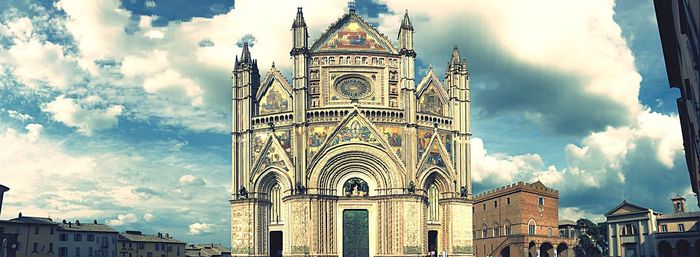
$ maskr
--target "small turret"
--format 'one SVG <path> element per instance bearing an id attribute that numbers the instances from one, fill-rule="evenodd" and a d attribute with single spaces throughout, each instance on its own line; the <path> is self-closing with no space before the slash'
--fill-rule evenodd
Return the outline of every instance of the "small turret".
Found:
<path id="1" fill-rule="evenodd" d="M 675 197 L 671 199 L 673 203 L 674 207 L 674 213 L 682 213 L 686 212 L 685 201 L 686 199 L 681 196 L 678 193 Z"/>
<path id="2" fill-rule="evenodd" d="M 416 54 L 414 50 L 413 37 L 414 29 L 411 23 L 407 9 L 402 21 L 398 36 L 400 50 L 400 54 L 415 58 Z"/>
<path id="3" fill-rule="evenodd" d="M 454 64 L 462 62 L 461 61 L 461 59 L 458 47 L 455 45 L 453 49 L 451 57 L 450 64 Z"/>

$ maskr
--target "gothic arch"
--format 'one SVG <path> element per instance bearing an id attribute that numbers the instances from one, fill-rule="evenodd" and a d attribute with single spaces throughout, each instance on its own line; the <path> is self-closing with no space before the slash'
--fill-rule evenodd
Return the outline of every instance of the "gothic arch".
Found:
<path id="1" fill-rule="evenodd" d="M 321 154 L 322 154 L 309 174 L 309 182 L 308 186 L 310 191 L 318 190 L 318 193 L 327 194 L 337 194 L 334 192 L 338 186 L 346 181 L 342 180 L 348 178 L 353 174 L 364 177 L 366 182 L 371 185 L 376 185 L 370 191 L 370 195 L 383 194 L 380 190 L 387 189 L 406 188 L 405 173 L 395 159 L 395 155 L 384 150 L 376 146 L 360 143 L 354 143 L 331 148 Z"/>
<path id="2" fill-rule="evenodd" d="M 438 167 L 432 167 L 425 171 L 420 173 L 417 178 L 418 185 L 420 185 L 420 188 L 426 191 L 434 182 L 437 186 L 440 193 L 455 192 L 452 178 L 449 173 L 442 169 Z"/>
<path id="3" fill-rule="evenodd" d="M 292 189 L 292 185 L 293 185 L 291 177 L 284 170 L 276 166 L 272 166 L 267 168 L 262 172 L 257 173 L 251 180 L 254 186 L 253 189 L 254 192 L 263 193 L 268 193 L 273 188 L 275 184 L 279 184 L 281 188 L 283 195 Z"/>

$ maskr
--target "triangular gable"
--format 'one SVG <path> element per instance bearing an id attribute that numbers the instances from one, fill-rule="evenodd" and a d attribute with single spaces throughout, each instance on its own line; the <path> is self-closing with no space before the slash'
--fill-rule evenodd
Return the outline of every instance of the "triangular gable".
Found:
<path id="1" fill-rule="evenodd" d="M 620 215 L 630 213 L 639 212 L 643 212 L 648 211 L 648 208 L 643 207 L 630 203 L 626 201 L 623 201 L 623 202 L 605 214 L 605 216 Z"/>
<path id="2" fill-rule="evenodd" d="M 385 150 L 391 156 L 395 159 L 396 163 L 400 163 L 400 161 L 392 151 L 391 147 L 376 127 L 372 125 L 370 121 L 360 113 L 358 109 L 355 109 L 346 116 L 346 117 L 327 137 L 318 151 L 314 155 L 309 162 L 311 164 L 315 163 L 319 156 L 329 148 L 338 145 L 348 143 L 364 143 L 376 146 Z"/>
<path id="3" fill-rule="evenodd" d="M 261 172 L 265 170 L 268 166 L 276 166 L 287 170 L 288 171 L 292 171 L 293 169 L 292 163 L 276 136 L 274 136 L 274 133 L 270 133 L 266 144 L 261 153 L 257 159 L 254 163 L 252 170 L 254 171 L 253 175 L 257 172 Z M 255 176 L 251 176 L 252 179 Z"/>
<path id="4" fill-rule="evenodd" d="M 418 170 L 420 171 L 428 168 L 432 166 L 439 167 L 445 169 L 450 172 L 454 170 L 449 156 L 447 151 L 445 150 L 443 142 L 440 138 L 439 133 L 433 133 L 433 136 L 427 149 L 419 160 Z"/>
<path id="5" fill-rule="evenodd" d="M 256 101 L 260 102 L 260 100 L 267 91 L 269 87 L 274 85 L 281 86 L 281 88 L 285 90 L 286 95 L 290 97 L 292 96 L 292 87 L 280 72 L 273 66 L 269 72 L 265 76 L 261 83 L 256 96 Z"/>
<path id="6" fill-rule="evenodd" d="M 286 80 L 273 68 L 272 72 L 267 75 L 256 97 L 258 102 L 258 113 L 262 115 L 292 111 L 292 104 L 291 90 Z"/>
<path id="7" fill-rule="evenodd" d="M 334 24 L 315 42 L 311 48 L 312 52 L 356 51 L 383 52 L 389 52 L 394 54 L 398 54 L 398 52 L 389 40 L 383 35 L 357 15 L 350 13 L 342 17 L 339 21 Z"/>
<path id="8" fill-rule="evenodd" d="M 418 112 L 435 114 L 443 116 L 446 116 L 446 109 L 448 105 L 449 97 L 438 77 L 431 68 L 428 73 L 419 84 L 417 93 L 418 103 Z"/>

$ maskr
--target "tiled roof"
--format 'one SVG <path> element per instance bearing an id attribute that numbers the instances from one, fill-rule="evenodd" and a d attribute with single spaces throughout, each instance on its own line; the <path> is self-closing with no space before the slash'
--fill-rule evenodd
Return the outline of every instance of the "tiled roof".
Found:
<path id="1" fill-rule="evenodd" d="M 50 218 L 38 217 L 24 216 L 20 216 L 22 217 L 15 218 L 10 220 L 10 221 L 20 223 L 38 224 L 49 225 L 53 225 L 57 224 Z"/>
<path id="2" fill-rule="evenodd" d="M 59 230 L 77 232 L 92 232 L 115 233 L 119 233 L 108 226 L 103 224 L 85 223 L 80 223 L 80 226 L 76 223 L 70 223 L 72 224 L 65 223 L 61 223 L 57 225 L 59 226 Z"/>
<path id="3" fill-rule="evenodd" d="M 662 214 L 658 216 L 657 217 L 658 220 L 668 219 L 687 218 L 699 218 L 700 216 L 700 212 L 679 212 L 681 213 L 676 213 Z"/>
<path id="4" fill-rule="evenodd" d="M 120 233 L 119 236 L 119 240 L 127 241 L 140 242 L 154 242 L 171 243 L 184 244 L 186 243 L 172 238 L 168 238 L 164 236 L 158 237 L 160 236 L 154 235 L 149 235 L 133 233 Z"/>

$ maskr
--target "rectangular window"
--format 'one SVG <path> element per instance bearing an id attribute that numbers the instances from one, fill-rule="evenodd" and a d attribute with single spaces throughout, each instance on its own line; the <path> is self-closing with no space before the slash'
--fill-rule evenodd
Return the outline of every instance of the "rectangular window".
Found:
<path id="1" fill-rule="evenodd" d="M 667 225 L 663 224 L 665 225 L 661 225 L 661 232 L 668 232 Z"/>
<path id="2" fill-rule="evenodd" d="M 50 227 L 50 234 L 53 235 L 54 233 L 54 227 Z"/>
<path id="3" fill-rule="evenodd" d="M 33 252 L 37 252 L 38 245 L 39 244 L 35 242 L 34 244 L 33 242 Z"/>
<path id="4" fill-rule="evenodd" d="M 510 205 L 510 199 L 508 196 L 507 201 L 507 205 Z"/>
<path id="5" fill-rule="evenodd" d="M 67 255 L 67 248 L 65 247 L 60 247 L 59 250 L 59 257 L 66 257 Z"/>
<path id="6" fill-rule="evenodd" d="M 74 241 L 82 241 L 82 234 L 74 234 Z"/>
<path id="7" fill-rule="evenodd" d="M 80 247 L 76 247 L 75 250 L 75 256 L 80 256 Z"/>
<path id="8" fill-rule="evenodd" d="M 53 243 L 49 243 L 49 247 L 48 252 L 51 253 L 53 252 Z"/>
<path id="9" fill-rule="evenodd" d="M 66 238 L 68 238 L 67 234 L 63 233 L 61 233 L 60 236 L 60 241 L 65 241 L 69 240 Z"/>
<path id="10" fill-rule="evenodd" d="M 147 257 L 153 257 L 153 256 L 152 252 L 148 252 L 147 255 Z"/>
<path id="11" fill-rule="evenodd" d="M 160 244 L 156 243 L 155 245 L 155 249 L 156 251 L 160 251 Z"/>
<path id="12" fill-rule="evenodd" d="M 496 199 L 494 202 L 494 208 L 498 208 L 498 203 Z"/>
<path id="13" fill-rule="evenodd" d="M 88 256 L 93 256 L 93 249 L 94 248 L 90 247 L 88 249 Z"/>
<path id="14" fill-rule="evenodd" d="M 681 232 L 685 232 L 685 229 L 684 224 L 678 224 L 678 231 Z"/>
<path id="15" fill-rule="evenodd" d="M 36 226 L 35 229 L 34 234 L 39 234 L 39 226 Z"/>
<path id="16" fill-rule="evenodd" d="M 94 235 L 92 234 L 88 234 L 87 237 L 87 241 L 94 241 Z"/>
<path id="17" fill-rule="evenodd" d="M 483 204 L 483 208 L 485 211 L 486 207 L 486 204 Z"/>
<path id="18" fill-rule="evenodd" d="M 145 246 L 143 242 L 139 242 L 139 249 L 144 249 L 145 247 Z"/>

